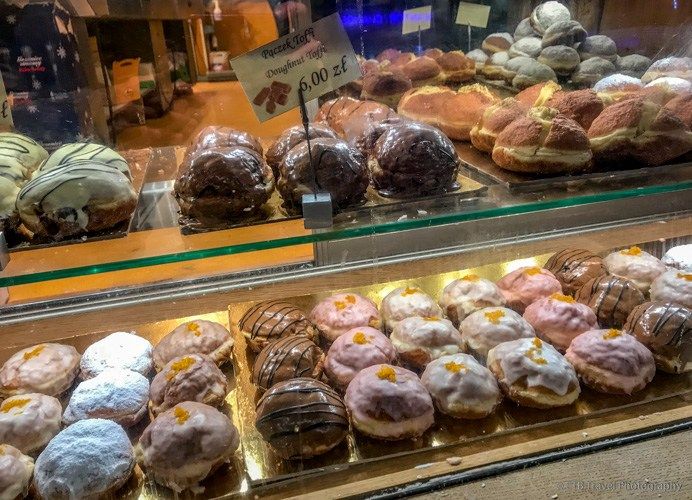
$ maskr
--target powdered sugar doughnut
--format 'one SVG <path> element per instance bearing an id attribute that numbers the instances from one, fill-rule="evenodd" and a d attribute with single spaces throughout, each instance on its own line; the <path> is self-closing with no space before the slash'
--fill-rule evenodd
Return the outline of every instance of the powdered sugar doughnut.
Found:
<path id="1" fill-rule="evenodd" d="M 408 317 L 415 316 L 442 316 L 442 310 L 429 295 L 415 287 L 408 286 L 397 288 L 388 294 L 383 300 L 380 308 L 382 320 L 384 324 L 384 331 L 388 333 L 392 331 L 400 321 Z"/>
<path id="2" fill-rule="evenodd" d="M 70 388 L 79 370 L 80 355 L 74 347 L 60 344 L 45 343 L 23 349 L 10 357 L 0 369 L 0 397 L 7 397 L 20 394 L 33 393 L 37 392 L 52 396 L 58 396 Z"/>
<path id="3" fill-rule="evenodd" d="M 379 364 L 390 364 L 395 362 L 397 356 L 396 351 L 389 338 L 376 329 L 369 327 L 363 327 L 350 330 L 335 340 L 329 349 L 325 361 L 324 370 L 330 380 L 336 387 L 345 388 L 359 371 L 367 367 Z"/>
<path id="4" fill-rule="evenodd" d="M 509 307 L 522 314 L 527 306 L 538 299 L 550 296 L 554 293 L 562 293 L 562 287 L 560 283 L 551 272 L 545 269 L 537 267 L 522 267 L 500 278 L 497 284 L 505 298 Z"/>
<path id="5" fill-rule="evenodd" d="M 420 437 L 434 422 L 434 409 L 431 397 L 416 374 L 403 368 L 385 364 L 365 368 L 356 375 L 347 388 L 344 400 L 354 427 L 367 436 L 385 440 L 396 440 Z"/>
<path id="6" fill-rule="evenodd" d="M 112 494 L 127 482 L 133 471 L 135 464 L 133 449 L 127 434 L 118 424 L 109 420 L 99 419 L 86 419 L 78 422 L 59 433 L 48 445 L 36 460 L 33 483 L 40 497 L 45 499 L 70 498 L 101 498 Z"/>
<path id="7" fill-rule="evenodd" d="M 310 314 L 310 319 L 319 329 L 329 343 L 335 341 L 340 335 L 353 328 L 365 326 L 370 326 L 374 328 L 379 328 L 381 323 L 379 311 L 374 303 L 366 298 L 354 293 L 341 293 L 329 297 L 319 302 L 312 310 Z"/>
<path id="8" fill-rule="evenodd" d="M 5 443 L 13 446 L 26 455 L 35 455 L 61 430 L 62 416 L 62 406 L 57 398 L 37 393 L 31 393 L 11 397 L 5 400 L 0 406 L 0 443 Z"/>
<path id="9" fill-rule="evenodd" d="M 633 246 L 628 249 L 613 252 L 604 258 L 604 263 L 609 273 L 630 280 L 644 293 L 648 292 L 652 282 L 661 274 L 666 271 L 666 267 L 660 260 L 636 246 Z"/>
<path id="10" fill-rule="evenodd" d="M 194 401 L 214 406 L 220 406 L 224 401 L 228 391 L 226 377 L 209 356 L 202 354 L 191 354 L 172 359 L 154 378 L 150 387 L 150 407 L 153 414 L 155 416 L 183 401 Z"/>
<path id="11" fill-rule="evenodd" d="M 469 355 L 460 353 L 452 355 L 446 355 L 430 362 L 421 376 L 421 381 L 431 395 L 436 407 L 443 413 L 459 418 L 477 419 L 489 415 L 502 400 L 502 394 L 492 373 Z"/>
<path id="12" fill-rule="evenodd" d="M 213 407 L 197 402 L 183 402 L 160 414 L 144 431 L 136 448 L 137 459 L 152 480 L 177 492 L 187 489 L 198 490 L 198 483 L 214 472 L 222 464 L 230 459 L 239 445 L 239 435 L 237 429 L 226 416 Z"/>
<path id="13" fill-rule="evenodd" d="M 114 369 L 107 369 L 96 376 L 78 384 L 71 396 L 63 415 L 63 422 L 68 426 L 80 420 L 92 418 L 102 418 L 114 421 L 124 427 L 129 427 L 140 421 L 145 416 L 149 397 L 149 381 L 139 373 L 128 370 Z"/>
<path id="14" fill-rule="evenodd" d="M 675 246 L 667 250 L 662 260 L 662 261 L 666 266 L 681 270 L 692 270 L 692 244 L 685 245 L 681 245 Z"/>
<path id="15" fill-rule="evenodd" d="M 616 329 L 608 330 L 591 330 L 576 337 L 572 342 L 565 355 L 567 359 L 575 368 L 580 377 L 586 385 L 600 392 L 619 394 L 631 394 L 644 388 L 653 378 L 655 374 L 655 361 L 651 352 L 631 335 L 626 334 Z"/>
<path id="16" fill-rule="evenodd" d="M 566 350 L 574 337 L 586 331 L 598 328 L 596 315 L 589 306 L 576 302 L 573 297 L 557 293 L 546 298 L 540 299 L 526 307 L 523 317 L 533 328 L 539 338 L 548 342 L 561 351 Z"/>
<path id="17" fill-rule="evenodd" d="M 688 308 L 692 308 L 692 271 L 685 271 L 671 270 L 661 274 L 655 279 L 651 286 L 651 299 L 657 301 L 671 302 L 682 305 Z"/>
<path id="18" fill-rule="evenodd" d="M 523 406 L 539 408 L 548 408 L 572 404 L 580 394 L 579 383 L 574 368 L 554 347 L 536 338 L 531 339 L 520 339 L 500 344 L 489 351 L 487 365 L 496 377 L 503 392 L 512 400 Z"/>
<path id="19" fill-rule="evenodd" d="M 426 318 L 415 316 L 400 321 L 390 335 L 390 340 L 403 362 L 417 369 L 422 369 L 432 360 L 446 354 L 454 354 L 465 351 L 465 343 L 460 333 L 449 320 L 433 317 Z"/>
<path id="20" fill-rule="evenodd" d="M 444 289 L 440 300 L 440 304 L 444 310 L 447 316 L 455 326 L 458 326 L 463 319 L 473 312 L 486 307 L 499 306 L 504 306 L 506 301 L 500 289 L 491 281 L 481 278 L 476 275 L 471 274 L 463 277 L 448 284 Z"/>
<path id="21" fill-rule="evenodd" d="M 200 319 L 191 321 L 180 325 L 162 339 L 154 348 L 153 357 L 156 369 L 160 370 L 173 358 L 187 354 L 205 354 L 212 358 L 217 365 L 221 365 L 230 359 L 233 345 L 233 340 L 229 331 L 221 324 L 214 322 Z"/>
<path id="22" fill-rule="evenodd" d="M 80 378 L 85 379 L 94 377 L 106 369 L 113 368 L 131 370 L 146 376 L 150 374 L 153 368 L 153 361 L 152 356 L 153 348 L 150 342 L 144 338 L 129 332 L 115 332 L 89 346 L 83 353 L 80 364 L 81 370 Z"/>
<path id="23" fill-rule="evenodd" d="M 485 360 L 490 349 L 501 343 L 522 338 L 531 338 L 535 337 L 534 329 L 521 315 L 510 309 L 502 307 L 492 308 L 479 309 L 467 317 L 460 325 L 462 337 L 471 351 L 478 356 L 480 360 Z"/>
<path id="24" fill-rule="evenodd" d="M 34 468 L 34 463 L 33 459 L 21 453 L 19 450 L 8 444 L 0 444 L 0 499 L 5 500 L 13 500 L 26 497 L 28 493 Z"/>

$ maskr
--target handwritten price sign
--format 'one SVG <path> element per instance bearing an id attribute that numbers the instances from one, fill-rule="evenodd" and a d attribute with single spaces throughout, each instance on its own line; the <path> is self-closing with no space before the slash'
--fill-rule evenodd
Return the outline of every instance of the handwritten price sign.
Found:
<path id="1" fill-rule="evenodd" d="M 10 104 L 1 74 L 0 75 L 0 127 L 6 126 L 13 127 L 13 121 L 12 117 Z"/>
<path id="2" fill-rule="evenodd" d="M 323 94 L 340 87 L 360 77 L 361 73 L 355 54 L 338 14 L 332 14 L 302 29 L 233 59 L 231 64 L 256 115 L 260 121 L 265 121 L 298 106 L 298 88 L 302 89 L 306 100 L 315 99 Z"/>

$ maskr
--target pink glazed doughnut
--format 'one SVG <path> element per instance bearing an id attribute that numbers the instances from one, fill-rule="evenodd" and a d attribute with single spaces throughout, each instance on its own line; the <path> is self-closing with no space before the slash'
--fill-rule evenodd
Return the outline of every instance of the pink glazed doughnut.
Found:
<path id="1" fill-rule="evenodd" d="M 562 287 L 560 283 L 551 272 L 545 269 L 537 267 L 522 267 L 506 275 L 497 282 L 497 286 L 499 287 L 507 301 L 507 306 L 522 314 L 528 305 L 542 298 L 547 297 L 553 294 L 562 292 Z"/>
<path id="2" fill-rule="evenodd" d="M 571 296 L 556 293 L 548 297 L 544 298 L 530 304 L 526 309 L 523 316 L 526 321 L 533 326 L 537 336 L 543 340 L 548 342 L 562 352 L 568 348 L 572 340 L 578 335 L 586 331 L 598 328 L 596 315 L 590 307 L 584 304 L 576 302 Z"/>
<path id="3" fill-rule="evenodd" d="M 650 351 L 634 337 L 616 329 L 608 330 L 590 330 L 576 337 L 572 342 L 565 355 L 567 359 L 575 368 L 580 377 L 586 385 L 600 392 L 615 394 L 625 394 L 629 395 L 642 389 L 653 379 L 656 370 L 654 357 Z"/>
<path id="4" fill-rule="evenodd" d="M 353 425 L 361 433 L 373 438 L 385 440 L 397 440 L 420 437 L 434 422 L 434 409 L 431 397 L 416 374 L 403 368 L 385 364 L 365 368 L 356 375 L 349 385 L 345 394 L 345 402 Z"/>
<path id="5" fill-rule="evenodd" d="M 310 319 L 318 328 L 328 342 L 332 343 L 340 336 L 353 328 L 367 326 L 379 328 L 381 323 L 379 311 L 374 303 L 366 298 L 354 293 L 341 293 L 329 297 L 319 302 L 312 310 L 310 314 Z"/>
<path id="6" fill-rule="evenodd" d="M 378 330 L 370 327 L 361 327 L 350 330 L 336 339 L 329 349 L 325 361 L 324 370 L 330 380 L 336 387 L 345 389 L 358 372 L 367 367 L 380 364 L 389 364 L 394 363 L 397 357 L 396 351 L 388 338 Z"/>

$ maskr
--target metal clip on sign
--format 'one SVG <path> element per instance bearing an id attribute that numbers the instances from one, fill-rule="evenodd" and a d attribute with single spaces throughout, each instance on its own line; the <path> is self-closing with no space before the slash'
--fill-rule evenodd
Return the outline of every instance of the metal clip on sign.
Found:
<path id="1" fill-rule="evenodd" d="M 299 105 L 302 121 L 305 131 L 308 150 L 309 164 L 309 173 L 312 184 L 312 193 L 302 195 L 302 208 L 304 220 L 304 227 L 307 229 L 318 229 L 329 228 L 333 226 L 332 213 L 332 205 L 331 194 L 328 192 L 319 192 L 312 155 L 309 136 L 309 121 L 305 104 L 304 94 L 301 88 L 298 88 L 299 98 Z"/>

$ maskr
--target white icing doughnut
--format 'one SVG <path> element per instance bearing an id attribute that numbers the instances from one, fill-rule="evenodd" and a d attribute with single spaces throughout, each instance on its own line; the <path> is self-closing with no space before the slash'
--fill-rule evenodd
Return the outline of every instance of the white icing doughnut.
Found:
<path id="1" fill-rule="evenodd" d="M 129 178 L 131 178 L 131 173 L 126 160 L 119 154 L 112 149 L 102 145 L 91 143 L 73 143 L 63 145 L 52 153 L 48 159 L 41 165 L 35 175 L 40 175 L 59 166 L 77 161 L 95 161 L 111 165 L 119 170 Z"/>
<path id="2" fill-rule="evenodd" d="M 13 133 L 0 133 L 0 217 L 6 217 L 15 211 L 15 202 L 20 189 L 27 181 L 33 172 L 44 159 L 48 157 L 48 153 L 37 143 L 28 137 Z"/>
<path id="3" fill-rule="evenodd" d="M 670 248 L 665 254 L 662 260 L 665 265 L 674 268 L 682 270 L 692 270 L 692 244 L 688 244 L 684 245 L 681 245 Z"/>
<path id="4" fill-rule="evenodd" d="M 28 495 L 29 487 L 34 468 L 34 461 L 29 457 L 22 454 L 19 450 L 8 444 L 0 444 L 0 500 L 13 500 L 26 497 Z"/>
<path id="5" fill-rule="evenodd" d="M 219 365 L 229 361 L 233 346 L 233 338 L 225 326 L 215 322 L 200 319 L 187 322 L 180 325 L 162 339 L 155 347 L 153 353 L 154 364 L 157 370 L 161 370 L 171 359 L 187 354 L 194 354 L 199 353 L 208 355 Z"/>
<path id="6" fill-rule="evenodd" d="M 415 316 L 400 321 L 390 335 L 390 340 L 404 362 L 416 368 L 423 368 L 432 360 L 446 354 L 456 354 L 465 350 L 464 341 L 460 333 L 449 320 L 433 317 L 426 318 Z"/>
<path id="7" fill-rule="evenodd" d="M 32 455 L 44 448 L 47 443 L 60 431 L 62 422 L 62 407 L 59 400 L 54 397 L 36 393 L 12 396 L 0 404 L 0 443 L 10 444 L 26 454 Z"/>
<path id="8" fill-rule="evenodd" d="M 149 381 L 139 373 L 128 370 L 114 369 L 107 369 L 96 376 L 80 383 L 73 392 L 63 415 L 63 420 L 66 425 L 71 425 L 78 421 L 96 417 L 111 420 L 125 427 L 132 426 L 145 416 L 149 397 Z"/>
<path id="9" fill-rule="evenodd" d="M 667 269 L 659 259 L 635 246 L 628 249 L 613 252 L 604 258 L 604 264 L 609 273 L 630 280 L 645 294 L 648 292 L 652 282 Z"/>
<path id="10" fill-rule="evenodd" d="M 153 348 L 150 342 L 134 333 L 124 332 L 115 332 L 89 346 L 83 353 L 80 364 L 81 370 L 81 378 L 86 379 L 94 377 L 106 369 L 113 368 L 131 370 L 146 376 L 150 374 L 153 368 L 153 361 L 152 356 Z"/>
<path id="11" fill-rule="evenodd" d="M 521 315 L 510 309 L 502 307 L 492 307 L 478 310 L 469 315 L 460 325 L 461 334 L 470 349 L 482 360 L 486 358 L 489 350 L 501 343 L 522 338 L 531 338 L 535 337 L 534 329 Z"/>
<path id="12" fill-rule="evenodd" d="M 79 370 L 80 355 L 74 347 L 60 344 L 46 343 L 26 348 L 14 354 L 0 369 L 0 397 L 8 397 L 13 395 L 37 392 L 53 396 L 58 396 L 70 388 Z"/>
<path id="13" fill-rule="evenodd" d="M 654 280 L 651 286 L 651 299 L 655 301 L 670 302 L 692 309 L 692 271 L 687 271 L 669 270 L 662 274 Z"/>
<path id="14" fill-rule="evenodd" d="M 104 497 L 112 493 L 127 482 L 131 475 L 135 465 L 134 452 L 127 434 L 118 424 L 109 420 L 97 419 L 90 419 L 80 421 L 60 432 L 48 445 L 36 460 L 33 483 L 41 498 L 68 498 L 75 499 Z"/>
<path id="15" fill-rule="evenodd" d="M 487 307 L 498 306 L 504 306 L 506 302 L 502 293 L 498 287 L 493 282 L 471 274 L 467 275 L 460 279 L 452 281 L 444 289 L 440 299 L 440 303 L 446 314 L 455 325 L 459 325 L 464 318 L 476 310 Z"/>
<path id="16" fill-rule="evenodd" d="M 390 333 L 400 321 L 408 317 L 415 316 L 429 317 L 432 316 L 442 316 L 442 310 L 429 295 L 414 286 L 398 287 L 388 294 L 383 300 L 380 308 L 385 331 Z"/>

